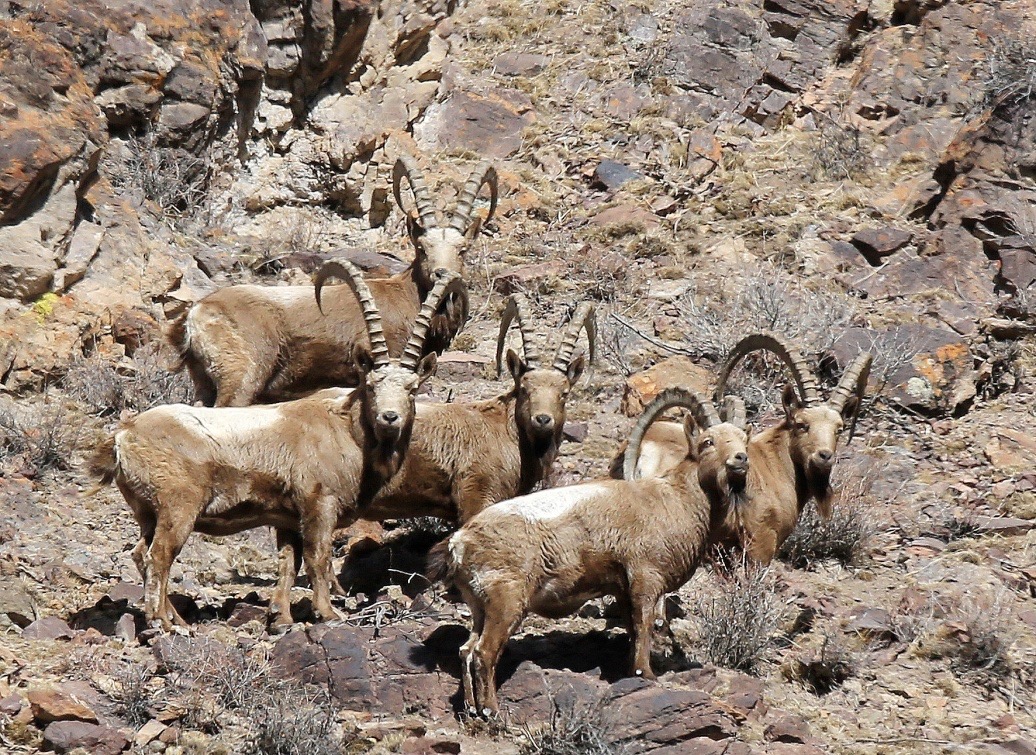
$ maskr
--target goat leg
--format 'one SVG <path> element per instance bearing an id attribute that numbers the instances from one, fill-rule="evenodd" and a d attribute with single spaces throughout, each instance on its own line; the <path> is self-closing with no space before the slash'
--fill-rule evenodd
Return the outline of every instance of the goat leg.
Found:
<path id="1" fill-rule="evenodd" d="M 277 528 L 276 539 L 278 551 L 278 583 L 271 600 L 270 609 L 270 633 L 277 633 L 285 630 L 293 623 L 290 597 L 295 578 L 301 566 L 302 560 L 303 542 L 300 534 L 292 530 Z"/>

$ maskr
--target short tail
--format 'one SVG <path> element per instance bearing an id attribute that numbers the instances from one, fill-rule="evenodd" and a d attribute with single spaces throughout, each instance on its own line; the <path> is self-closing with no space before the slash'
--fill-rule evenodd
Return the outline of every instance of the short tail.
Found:
<path id="1" fill-rule="evenodd" d="M 108 485 L 114 480 L 118 470 L 118 460 L 116 452 L 115 435 L 111 434 L 98 444 L 90 458 L 88 463 L 90 474 L 98 479 L 97 484 L 85 494 L 89 496 L 96 494 L 99 490 Z"/>
<path id="2" fill-rule="evenodd" d="M 447 586 L 451 586 L 455 577 L 457 569 L 457 564 L 452 555 L 449 546 L 449 542 L 451 535 L 439 542 L 429 551 L 427 568 L 425 576 L 431 584 L 442 582 Z"/>

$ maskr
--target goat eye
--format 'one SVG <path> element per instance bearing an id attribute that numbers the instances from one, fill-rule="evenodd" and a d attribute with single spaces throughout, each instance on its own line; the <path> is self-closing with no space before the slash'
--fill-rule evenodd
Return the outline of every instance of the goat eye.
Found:
<path id="1" fill-rule="evenodd" d="M 706 439 L 702 441 L 701 446 L 703 448 L 709 448 L 715 446 L 714 440 L 710 439 Z"/>
<path id="2" fill-rule="evenodd" d="M 810 428 L 809 424 L 807 423 L 798 423 L 797 428 L 800 432 L 808 432 Z"/>

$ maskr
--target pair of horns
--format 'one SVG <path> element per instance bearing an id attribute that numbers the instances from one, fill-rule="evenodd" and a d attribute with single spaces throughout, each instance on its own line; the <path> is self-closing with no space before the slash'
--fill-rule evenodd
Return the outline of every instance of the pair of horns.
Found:
<path id="1" fill-rule="evenodd" d="M 807 407 L 821 404 L 817 382 L 801 353 L 778 336 L 771 333 L 757 333 L 745 337 L 732 348 L 720 371 L 715 396 L 719 397 L 725 393 L 727 382 L 732 371 L 745 356 L 756 351 L 763 350 L 773 353 L 789 368 L 795 381 L 800 399 Z M 855 396 L 861 403 L 865 392 L 872 358 L 871 352 L 861 352 L 850 364 L 829 397 L 827 403 L 830 408 L 841 413 L 850 397 Z M 859 402 L 850 424 L 848 440 L 852 440 L 859 411 Z"/>
<path id="2" fill-rule="evenodd" d="M 343 280 L 355 294 L 360 304 L 371 346 L 371 356 L 376 369 L 388 365 L 391 361 L 382 323 L 382 316 L 360 269 L 347 259 L 327 261 L 320 269 L 314 279 L 316 302 L 321 308 L 321 291 L 327 280 L 333 277 Z M 430 320 L 448 295 L 458 294 L 465 303 L 468 296 L 462 279 L 457 273 L 447 272 L 440 276 L 424 301 L 415 321 L 411 334 L 404 348 L 399 366 L 414 370 L 421 358 Z"/>
<path id="3" fill-rule="evenodd" d="M 413 194 L 421 226 L 427 229 L 440 226 L 438 214 L 423 173 L 414 158 L 408 154 L 397 158 L 393 171 L 393 191 L 397 205 L 403 210 L 401 190 L 402 179 L 406 178 Z M 475 200 L 483 185 L 489 184 L 490 194 L 490 207 L 485 222 L 489 221 L 494 215 L 498 199 L 498 181 L 496 171 L 488 161 L 483 161 L 477 165 L 459 193 L 456 206 L 450 220 L 449 226 L 462 234 L 466 232 L 471 224 L 471 216 Z"/>
<path id="4" fill-rule="evenodd" d="M 521 334 L 523 356 L 526 363 L 534 367 L 540 363 L 540 356 L 532 342 L 530 328 L 531 321 L 530 304 L 526 296 L 520 293 L 514 293 L 505 300 L 505 308 L 502 314 L 496 349 L 496 367 L 498 377 L 502 370 L 502 356 L 507 332 L 512 322 L 516 320 Z M 596 308 L 592 303 L 584 301 L 577 306 L 564 333 L 551 367 L 563 373 L 567 373 L 581 331 L 586 330 L 589 349 L 589 360 L 591 365 L 595 362 L 596 352 Z"/>
<path id="5" fill-rule="evenodd" d="M 719 424 L 723 421 L 712 402 L 691 389 L 679 388 L 670 388 L 659 392 L 643 411 L 632 431 L 625 454 L 623 470 L 623 479 L 630 480 L 636 479 L 636 470 L 643 440 L 647 431 L 663 412 L 673 407 L 680 406 L 687 408 L 699 428 L 705 430 Z M 728 397 L 724 404 L 727 421 L 743 429 L 745 416 L 744 403 L 735 397 Z"/>

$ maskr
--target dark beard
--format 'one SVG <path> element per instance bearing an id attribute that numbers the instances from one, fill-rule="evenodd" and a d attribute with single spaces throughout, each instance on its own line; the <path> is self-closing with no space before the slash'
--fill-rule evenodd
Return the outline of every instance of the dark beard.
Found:
<path id="1" fill-rule="evenodd" d="M 833 493 L 830 482 L 832 469 L 822 470 L 818 469 L 809 463 L 806 467 L 806 484 L 809 497 L 815 499 L 818 509 L 825 518 L 830 515 L 830 506 Z"/>

